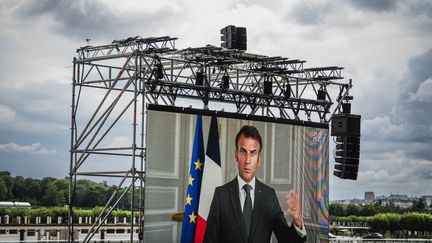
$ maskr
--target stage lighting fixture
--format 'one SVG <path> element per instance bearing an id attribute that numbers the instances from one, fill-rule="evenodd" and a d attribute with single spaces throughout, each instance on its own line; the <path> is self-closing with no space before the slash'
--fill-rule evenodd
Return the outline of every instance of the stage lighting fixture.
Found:
<path id="1" fill-rule="evenodd" d="M 285 89 L 285 90 L 284 94 L 285 98 L 290 98 L 291 96 L 291 87 L 289 83 L 287 82 Z"/>
<path id="2" fill-rule="evenodd" d="M 342 113 L 345 114 L 350 114 L 351 112 L 351 103 L 342 103 Z"/>
<path id="3" fill-rule="evenodd" d="M 203 72 L 198 71 L 197 73 L 196 71 L 196 85 L 200 85 L 201 87 L 203 84 L 204 76 Z"/>
<path id="4" fill-rule="evenodd" d="M 163 65 L 161 63 L 157 63 L 156 66 L 156 76 L 158 80 L 161 79 L 165 78 L 164 77 L 163 70 Z"/>
<path id="5" fill-rule="evenodd" d="M 325 90 L 321 89 L 317 91 L 317 100 L 326 100 L 326 94 L 327 94 Z"/>
<path id="6" fill-rule="evenodd" d="M 221 85 L 223 89 L 228 89 L 229 87 L 229 79 L 230 79 L 228 75 L 229 74 L 224 74 L 226 75 L 222 76 L 222 83 Z"/>
<path id="7" fill-rule="evenodd" d="M 264 78 L 263 87 L 263 93 L 266 95 L 271 95 L 272 93 L 272 84 L 271 79 L 270 79 L 267 77 Z"/>

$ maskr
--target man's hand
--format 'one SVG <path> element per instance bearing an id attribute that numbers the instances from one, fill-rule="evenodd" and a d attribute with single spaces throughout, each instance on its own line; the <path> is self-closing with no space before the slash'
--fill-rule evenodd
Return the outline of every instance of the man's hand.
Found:
<path id="1" fill-rule="evenodd" d="M 303 227 L 301 211 L 301 209 L 299 204 L 298 193 L 292 190 L 290 191 L 289 191 L 285 198 L 286 208 L 287 206 L 286 214 L 294 218 L 294 224 L 300 229 L 304 228 Z"/>

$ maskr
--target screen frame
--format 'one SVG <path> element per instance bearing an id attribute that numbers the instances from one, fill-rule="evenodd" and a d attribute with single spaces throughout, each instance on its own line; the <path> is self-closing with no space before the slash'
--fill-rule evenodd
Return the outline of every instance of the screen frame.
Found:
<path id="1" fill-rule="evenodd" d="M 235 113 L 220 111 L 208 110 L 185 107 L 171 106 L 152 104 L 148 104 L 148 110 L 161 111 L 171 112 L 178 113 L 195 114 L 199 114 L 207 116 L 215 116 L 227 118 L 231 118 L 247 120 L 267 122 L 293 125 L 310 127 L 317 128 L 329 129 L 329 124 L 298 120 L 269 117 L 237 113 Z"/>

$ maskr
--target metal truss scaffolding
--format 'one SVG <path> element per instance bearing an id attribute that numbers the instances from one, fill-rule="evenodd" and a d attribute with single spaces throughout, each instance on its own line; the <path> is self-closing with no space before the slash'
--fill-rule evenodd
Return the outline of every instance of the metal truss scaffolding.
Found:
<path id="1" fill-rule="evenodd" d="M 199 109 L 223 110 L 229 112 L 301 121 L 310 121 L 328 124 L 332 117 L 340 108 L 341 104 L 350 98 L 351 81 L 344 81 L 341 72 L 343 68 L 335 66 L 312 68 L 305 68 L 303 60 L 258 55 L 236 50 L 230 50 L 209 45 L 197 48 L 175 49 L 176 38 L 165 36 L 154 38 L 135 37 L 112 42 L 112 44 L 79 48 L 73 62 L 70 168 L 68 238 L 70 242 L 74 242 L 74 207 L 77 176 L 90 176 L 117 177 L 119 181 L 84 241 L 88 243 L 126 194 L 130 190 L 131 231 L 130 240 L 134 240 L 134 230 L 142 236 L 144 223 L 144 197 L 146 145 L 146 117 L 148 104 L 156 104 L 168 106 L 178 106 L 182 104 Z M 117 146 L 106 140 L 123 118 L 132 114 L 129 146 Z M 120 157 L 130 159 L 130 163 L 126 169 L 103 171 L 92 165 L 92 158 L 97 156 Z M 81 115 L 80 110 L 87 110 L 89 115 Z"/>

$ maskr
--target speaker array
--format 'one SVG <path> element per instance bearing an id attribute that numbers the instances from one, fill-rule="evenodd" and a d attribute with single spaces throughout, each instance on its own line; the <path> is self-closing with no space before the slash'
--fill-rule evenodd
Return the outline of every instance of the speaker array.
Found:
<path id="1" fill-rule="evenodd" d="M 338 177 L 343 179 L 347 179 L 356 180 L 357 178 L 359 165 L 360 151 L 360 127 L 361 117 L 360 115 L 342 114 L 338 114 L 333 116 L 331 126 L 331 135 L 336 137 L 336 142 L 335 165 L 334 175 Z"/>
<path id="2" fill-rule="evenodd" d="M 221 46 L 228 49 L 247 50 L 247 35 L 246 28 L 244 27 L 238 27 L 231 25 L 230 25 L 220 30 L 221 35 L 221 39 L 222 43 Z"/>

